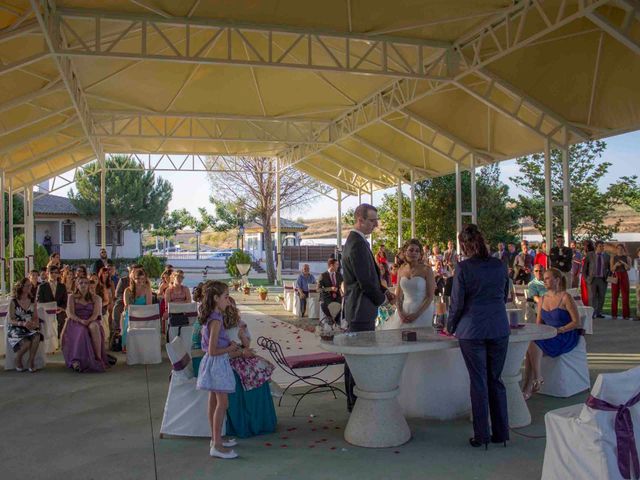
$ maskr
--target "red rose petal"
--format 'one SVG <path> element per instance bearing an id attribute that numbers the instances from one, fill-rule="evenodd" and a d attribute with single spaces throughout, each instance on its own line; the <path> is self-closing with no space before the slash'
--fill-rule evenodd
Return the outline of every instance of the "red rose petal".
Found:
<path id="1" fill-rule="evenodd" d="M 398 450 L 394 451 L 394 454 L 399 454 L 400 452 L 401 451 L 396 451 Z"/>
<path id="2" fill-rule="evenodd" d="M 284 440 L 288 439 L 288 437 L 286 436 L 281 436 L 280 438 Z"/>
<path id="3" fill-rule="evenodd" d="M 336 450 L 336 447 L 334 446 L 329 448 L 331 449 L 329 450 Z"/>
<path id="4" fill-rule="evenodd" d="M 284 444 L 279 447 L 281 448 L 287 448 L 289 447 L 285 444 Z"/>
<path id="5" fill-rule="evenodd" d="M 272 445 L 272 444 L 267 442 L 268 443 L 263 444 L 267 447 L 271 447 Z"/>
<path id="6" fill-rule="evenodd" d="M 309 448 L 315 448 L 315 445 L 309 445 L 308 449 Z"/>

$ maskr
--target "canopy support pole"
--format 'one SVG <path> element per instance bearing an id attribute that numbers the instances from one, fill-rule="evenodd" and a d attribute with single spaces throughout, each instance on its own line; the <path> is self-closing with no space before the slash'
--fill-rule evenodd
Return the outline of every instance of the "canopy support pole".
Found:
<path id="1" fill-rule="evenodd" d="M 569 150 L 567 146 L 567 140 L 561 150 L 562 154 L 563 191 L 563 215 L 564 233 L 565 245 L 568 246 L 571 241 L 572 237 L 571 210 L 571 187 L 570 182 L 569 159 Z"/>
<path id="2" fill-rule="evenodd" d="M 455 187 L 456 191 L 455 195 L 456 205 L 455 217 L 456 227 L 456 247 L 458 254 L 461 254 L 460 245 L 458 236 L 461 231 L 462 227 L 462 201 L 461 182 L 461 178 L 460 165 L 456 163 L 455 168 Z"/>
<path id="3" fill-rule="evenodd" d="M 277 265 L 276 270 L 276 281 L 277 285 L 283 285 L 282 280 L 282 254 L 281 231 L 281 188 L 281 161 L 279 157 L 276 157 L 276 261 Z M 270 256 L 273 252 L 268 252 Z"/>
<path id="4" fill-rule="evenodd" d="M 9 254 L 9 262 L 8 266 L 9 270 L 9 290 L 13 292 L 14 280 L 14 271 L 13 267 L 14 263 L 14 255 L 15 251 L 14 244 L 14 231 L 13 212 L 14 208 L 13 201 L 13 196 L 12 179 L 9 180 L 8 199 L 8 225 L 9 233 L 8 231 Z"/>
<path id="5" fill-rule="evenodd" d="M 401 249 L 403 242 L 403 225 L 402 202 L 403 198 L 402 193 L 402 181 L 398 178 L 397 189 L 397 223 L 398 227 L 397 234 L 398 232 L 397 241 L 397 247 Z"/>
<path id="6" fill-rule="evenodd" d="M 106 220 L 106 167 L 105 160 L 104 156 L 98 160 L 101 164 L 100 177 L 100 221 L 101 227 L 100 231 L 101 239 L 101 249 L 106 249 L 107 245 L 106 236 L 106 227 L 107 229 Z"/>
<path id="7" fill-rule="evenodd" d="M 411 208 L 410 212 L 411 230 L 411 238 L 416 238 L 415 212 L 415 173 L 413 169 L 410 172 L 410 180 L 411 184 L 410 195 L 410 200 Z"/>
<path id="8" fill-rule="evenodd" d="M 34 226 L 33 203 L 33 186 L 27 184 L 24 188 L 23 194 L 24 196 L 24 205 L 23 209 L 24 213 L 24 245 L 25 267 L 25 278 L 31 270 L 35 268 L 34 255 L 34 245 L 35 241 L 34 236 Z"/>
<path id="9" fill-rule="evenodd" d="M 336 247 L 338 252 L 340 252 L 342 247 L 342 191 L 339 187 L 337 190 L 337 207 L 336 226 L 337 224 L 336 231 Z"/>
<path id="10" fill-rule="evenodd" d="M 6 282 L 5 278 L 6 270 L 6 253 L 5 230 L 5 189 L 6 185 L 5 180 L 5 173 L 3 169 L 0 173 L 0 293 L 6 293 Z"/>
<path id="11" fill-rule="evenodd" d="M 362 202 L 362 189 L 360 188 L 358 188 L 358 204 L 359 206 Z"/>
<path id="12" fill-rule="evenodd" d="M 476 224 L 476 226 L 478 222 L 477 215 L 477 201 L 476 178 L 476 156 L 473 154 L 471 154 L 470 179 L 471 203 L 471 223 Z"/>
<path id="13" fill-rule="evenodd" d="M 545 252 L 549 255 L 553 236 L 553 207 L 551 183 L 551 147 L 549 139 L 547 137 L 544 144 L 544 166 L 545 188 L 544 201 L 545 199 L 545 238 L 547 247 Z"/>
<path id="14" fill-rule="evenodd" d="M 369 204 L 373 206 L 374 206 L 374 199 L 373 188 L 373 184 L 370 184 L 370 200 Z M 373 246 L 373 231 L 369 236 L 369 243 L 372 248 Z"/>

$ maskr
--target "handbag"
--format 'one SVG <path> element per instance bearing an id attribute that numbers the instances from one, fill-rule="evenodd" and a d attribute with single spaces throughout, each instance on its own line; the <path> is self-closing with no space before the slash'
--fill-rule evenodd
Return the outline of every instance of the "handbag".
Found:
<path id="1" fill-rule="evenodd" d="M 122 338 L 120 334 L 119 333 L 115 333 L 111 341 L 110 350 L 114 352 L 121 352 L 122 350 Z"/>
<path id="2" fill-rule="evenodd" d="M 189 319 L 186 313 L 173 313 L 169 315 L 169 326 L 172 327 L 177 327 L 188 326 L 189 324 Z"/>
<path id="3" fill-rule="evenodd" d="M 618 277 L 613 274 L 612 274 L 607 277 L 607 283 L 613 284 L 617 284 L 618 282 Z"/>

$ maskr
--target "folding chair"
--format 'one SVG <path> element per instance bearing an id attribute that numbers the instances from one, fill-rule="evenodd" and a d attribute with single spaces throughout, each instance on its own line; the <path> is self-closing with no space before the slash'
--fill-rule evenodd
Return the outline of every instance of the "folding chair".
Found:
<path id="1" fill-rule="evenodd" d="M 289 311 L 293 311 L 293 308 L 295 292 L 293 285 L 293 282 L 285 281 L 283 283 L 284 296 L 285 300 L 284 301 L 285 309 Z"/>
<path id="2" fill-rule="evenodd" d="M 309 319 L 315 319 L 320 318 L 320 301 L 318 289 L 316 284 L 309 284 L 309 294 L 307 300 L 307 315 Z"/>
<path id="3" fill-rule="evenodd" d="M 344 391 L 333 384 L 342 378 L 344 374 L 343 372 L 332 381 L 326 381 L 318 376 L 330 366 L 334 365 L 345 364 L 344 356 L 329 352 L 322 352 L 310 354 L 290 356 L 286 357 L 283 352 L 281 345 L 273 339 L 262 336 L 257 339 L 257 344 L 268 351 L 276 364 L 286 372 L 295 378 L 284 390 L 277 405 L 280 406 L 283 397 L 290 388 L 298 384 L 310 386 L 306 391 L 294 394 L 298 398 L 293 410 L 292 416 L 294 416 L 298 406 L 301 401 L 306 395 L 330 391 L 337 400 L 336 392 L 339 392 L 346 396 Z M 310 374 L 298 374 L 297 369 L 318 368 Z"/>
<path id="4" fill-rule="evenodd" d="M 47 354 L 52 354 L 60 348 L 57 332 L 57 302 L 48 302 L 44 303 L 38 304 L 38 317 L 45 322 L 47 326 L 47 334 L 45 337 L 45 350 Z"/>
<path id="5" fill-rule="evenodd" d="M 197 318 L 197 303 L 168 303 L 169 326 L 167 331 L 168 339 L 170 343 L 175 337 L 179 336 L 187 351 L 191 350 L 193 330 L 193 326 Z"/>
<path id="6" fill-rule="evenodd" d="M 162 359 L 161 354 L 161 324 L 158 304 L 150 305 L 129 305 L 128 310 L 127 349 L 127 365 L 144 364 L 156 364 L 161 363 Z"/>

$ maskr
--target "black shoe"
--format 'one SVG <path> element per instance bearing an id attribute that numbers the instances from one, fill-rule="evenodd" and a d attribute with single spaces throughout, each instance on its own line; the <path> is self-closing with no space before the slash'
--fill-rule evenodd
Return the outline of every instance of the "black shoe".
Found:
<path id="1" fill-rule="evenodd" d="M 488 442 L 481 442 L 472 437 L 473 438 L 469 438 L 469 443 L 472 447 L 476 448 L 481 447 L 484 443 L 485 449 L 486 450 L 488 450 Z"/>
<path id="2" fill-rule="evenodd" d="M 499 440 L 491 439 L 491 443 L 497 444 L 502 443 L 503 443 L 503 445 L 506 449 L 506 440 Z"/>
<path id="3" fill-rule="evenodd" d="M 597 314 L 595 318 L 597 318 L 604 319 L 605 317 L 605 316 L 601 314 Z"/>

